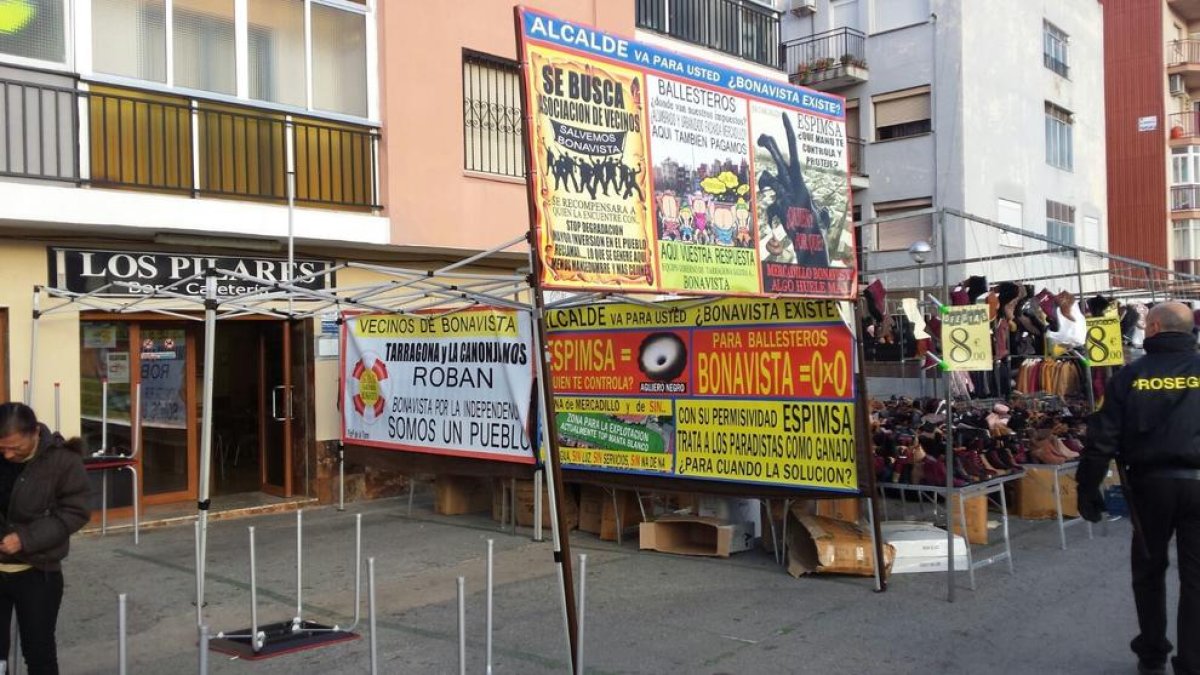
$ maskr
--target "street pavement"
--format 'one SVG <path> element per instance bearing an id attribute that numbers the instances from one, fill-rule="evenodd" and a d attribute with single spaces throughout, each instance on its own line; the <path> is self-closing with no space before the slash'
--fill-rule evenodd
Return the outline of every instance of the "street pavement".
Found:
<path id="1" fill-rule="evenodd" d="M 1001 563 L 978 571 L 976 592 L 960 573 L 957 602 L 947 604 L 945 573 L 896 575 L 887 593 L 875 594 L 870 579 L 838 577 L 791 578 L 763 551 L 744 552 L 727 559 L 694 558 L 639 551 L 633 535 L 621 547 L 578 532 L 572 535 L 573 552 L 588 554 L 584 663 L 590 673 L 970 673 L 1136 673 L 1135 659 L 1126 646 L 1137 628 L 1128 581 L 1129 525 L 1119 520 L 1089 541 L 1083 528 L 1068 529 L 1069 550 L 1061 551 L 1053 522 L 1013 521 L 1014 576 Z M 453 673 L 458 670 L 456 577 L 466 576 L 467 672 L 485 672 L 485 567 L 487 538 L 496 540 L 494 673 L 565 673 L 566 651 L 560 598 L 550 544 L 531 542 L 529 529 L 504 534 L 487 516 L 437 517 L 420 501 L 410 518 L 402 501 L 385 500 L 351 505 L 343 513 L 327 507 L 305 511 L 304 618 L 347 626 L 353 617 L 354 513 L 363 513 L 364 557 L 376 557 L 380 673 Z M 117 672 L 118 593 L 128 594 L 129 673 L 197 673 L 193 529 L 177 527 L 146 531 L 136 548 L 129 533 L 76 537 L 65 569 L 67 588 L 59 624 L 59 649 L 63 674 Z M 235 631 L 250 625 L 247 525 L 256 526 L 260 622 L 284 621 L 295 615 L 295 517 L 287 514 L 213 523 L 210 532 L 207 621 L 214 631 Z M 254 662 L 211 653 L 211 673 L 368 673 L 365 572 L 361 640 Z M 1170 586 L 1172 608 L 1179 594 L 1173 567 Z"/>

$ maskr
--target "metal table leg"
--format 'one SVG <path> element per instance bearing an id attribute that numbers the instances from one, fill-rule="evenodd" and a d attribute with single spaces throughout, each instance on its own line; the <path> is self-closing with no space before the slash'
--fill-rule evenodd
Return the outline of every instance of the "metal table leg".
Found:
<path id="1" fill-rule="evenodd" d="M 1054 491 L 1057 522 L 1060 535 L 1060 545 L 1062 550 L 1067 550 L 1065 527 L 1063 509 L 1061 492 L 1060 473 L 1059 469 L 1053 470 Z"/>
<path id="2" fill-rule="evenodd" d="M 1014 566 L 1012 556 L 1009 527 L 1009 522 L 1007 508 L 1007 500 L 1004 488 L 1004 485 L 1000 485 L 999 490 L 1001 506 L 1002 526 L 1004 540 L 1008 567 L 1010 575 L 1014 574 Z"/>
<path id="3" fill-rule="evenodd" d="M 974 564 L 972 552 L 972 546 L 969 537 L 965 505 L 965 498 L 962 492 L 958 492 L 957 495 L 959 502 L 959 514 L 961 519 L 962 529 L 962 535 L 966 544 L 967 558 L 967 567 L 969 575 L 970 587 L 972 591 L 976 590 L 976 586 Z M 948 519 L 952 522 L 952 518 L 950 506 L 948 503 L 947 508 Z M 953 547 L 948 555 L 954 555 Z"/>

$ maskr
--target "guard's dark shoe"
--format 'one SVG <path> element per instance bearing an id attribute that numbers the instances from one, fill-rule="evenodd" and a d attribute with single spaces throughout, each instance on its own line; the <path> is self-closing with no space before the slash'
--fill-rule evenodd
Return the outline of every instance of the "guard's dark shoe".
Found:
<path id="1" fill-rule="evenodd" d="M 1165 662 L 1151 662 L 1139 660 L 1138 667 L 1138 675 L 1166 675 L 1167 671 Z"/>

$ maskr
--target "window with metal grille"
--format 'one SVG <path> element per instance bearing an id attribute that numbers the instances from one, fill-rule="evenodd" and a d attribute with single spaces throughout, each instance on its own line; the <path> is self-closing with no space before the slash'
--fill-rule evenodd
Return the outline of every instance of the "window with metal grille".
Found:
<path id="1" fill-rule="evenodd" d="M 1075 245 L 1075 207 L 1054 201 L 1046 200 L 1046 209 L 1047 237 L 1055 242 L 1070 246 Z M 1059 254 L 1070 256 L 1074 255 L 1073 251 L 1067 250 L 1058 250 Z"/>
<path id="2" fill-rule="evenodd" d="M 1051 103 L 1045 102 L 1046 162 L 1052 166 L 1069 171 L 1073 169 L 1073 117 L 1072 113 Z"/>
<path id="3" fill-rule="evenodd" d="M 515 61 L 464 49 L 463 65 L 464 166 L 465 170 L 521 178 L 525 178 L 525 167 L 519 66 Z"/>
<path id="4" fill-rule="evenodd" d="M 1066 78 L 1069 72 L 1068 55 L 1069 36 L 1059 28 L 1049 22 L 1044 21 L 1044 63 L 1045 67 Z"/>

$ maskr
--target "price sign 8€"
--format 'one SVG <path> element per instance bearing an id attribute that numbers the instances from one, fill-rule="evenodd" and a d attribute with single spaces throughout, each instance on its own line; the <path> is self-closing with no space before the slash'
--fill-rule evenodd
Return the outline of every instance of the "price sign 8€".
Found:
<path id="1" fill-rule="evenodd" d="M 1093 366 L 1119 366 L 1124 365 L 1124 357 L 1120 321 L 1116 316 L 1104 316 L 1087 318 L 1087 332 L 1086 351 L 1085 355 Z"/>
<path id="2" fill-rule="evenodd" d="M 944 362 L 948 371 L 990 371 L 993 367 L 993 354 L 987 306 L 965 306 L 963 307 L 948 307 L 942 317 L 941 341 Z"/>

